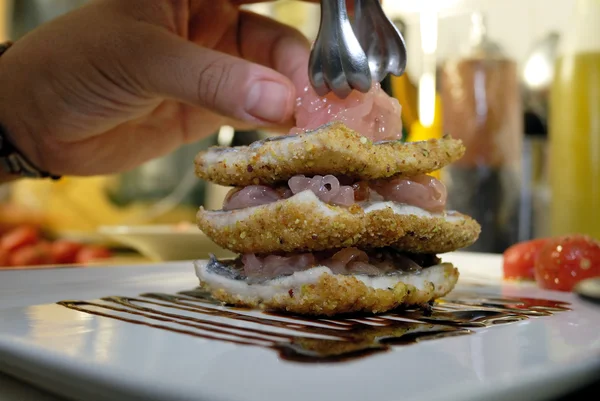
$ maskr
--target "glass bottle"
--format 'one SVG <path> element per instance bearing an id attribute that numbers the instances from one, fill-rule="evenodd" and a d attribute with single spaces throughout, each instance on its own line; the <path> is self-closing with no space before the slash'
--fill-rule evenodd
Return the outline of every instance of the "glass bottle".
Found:
<path id="1" fill-rule="evenodd" d="M 600 239 L 600 0 L 576 0 L 574 13 L 569 28 L 563 35 L 559 47 L 554 80 L 550 96 L 549 125 L 549 147 L 551 206 L 551 235 L 561 235 L 575 233 L 585 234 Z"/>
<path id="2" fill-rule="evenodd" d="M 521 178 L 523 135 L 523 118 L 516 62 L 505 54 L 497 44 L 488 38 L 484 16 L 475 12 L 472 16 L 471 36 L 467 47 L 458 58 L 448 60 L 442 65 L 440 81 L 443 116 L 443 132 L 463 141 L 467 151 L 463 158 L 443 170 L 442 179 L 448 188 L 448 208 L 470 215 L 482 225 L 482 232 L 477 242 L 467 250 L 474 251 L 500 253 L 520 239 L 519 220 L 521 193 Z"/>

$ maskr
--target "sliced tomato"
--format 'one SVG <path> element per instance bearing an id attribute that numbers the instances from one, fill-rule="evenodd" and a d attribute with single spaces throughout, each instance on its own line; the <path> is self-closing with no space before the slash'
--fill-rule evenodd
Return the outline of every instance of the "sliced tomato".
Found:
<path id="1" fill-rule="evenodd" d="M 584 279 L 592 277 L 600 276 L 600 242 L 588 236 L 582 235 L 571 235 L 553 239 L 544 245 L 539 255 L 535 265 L 535 277 L 538 284 L 541 288 L 563 291 L 571 291 L 575 284 Z"/>
<path id="2" fill-rule="evenodd" d="M 51 252 L 53 259 L 55 263 L 64 264 L 71 264 L 76 262 L 77 255 L 79 251 L 83 248 L 83 245 L 78 243 L 66 240 L 58 240 L 53 242 L 51 246 Z"/>
<path id="3" fill-rule="evenodd" d="M 87 245 L 80 249 L 77 254 L 76 259 L 76 263 L 87 264 L 101 259 L 105 259 L 113 256 L 109 249 L 101 246 L 91 245 Z"/>
<path id="4" fill-rule="evenodd" d="M 23 266 L 44 265 L 52 263 L 52 258 L 48 250 L 44 246 L 36 245 L 27 245 L 14 250 L 9 257 L 9 262 L 11 266 Z"/>
<path id="5" fill-rule="evenodd" d="M 4 235 L 0 241 L 0 247 L 6 251 L 10 252 L 24 246 L 36 244 L 39 240 L 39 234 L 38 230 L 34 227 L 30 226 L 22 226 L 14 229 Z"/>
<path id="6" fill-rule="evenodd" d="M 9 260 L 9 256 L 10 256 L 9 252 L 5 250 L 0 248 L 0 268 L 10 266 Z"/>
<path id="7" fill-rule="evenodd" d="M 510 280 L 529 280 L 533 281 L 535 279 L 534 272 L 534 268 L 535 262 L 543 246 L 547 243 L 548 239 L 546 238 L 542 238 L 518 243 L 506 249 L 503 255 L 503 274 L 505 279 Z"/>
<path id="8" fill-rule="evenodd" d="M 47 240 L 40 240 L 36 245 L 39 249 L 43 250 L 44 253 L 51 255 L 52 246 L 52 242 L 51 242 Z"/>

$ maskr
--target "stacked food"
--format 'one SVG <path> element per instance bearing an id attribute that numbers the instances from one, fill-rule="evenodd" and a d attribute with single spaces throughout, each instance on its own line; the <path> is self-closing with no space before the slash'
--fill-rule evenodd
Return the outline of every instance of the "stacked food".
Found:
<path id="1" fill-rule="evenodd" d="M 428 141 L 403 143 L 399 103 L 376 85 L 366 94 L 356 92 L 342 101 L 331 95 L 321 98 L 308 88 L 299 101 L 296 115 L 297 126 L 290 135 L 266 139 L 247 146 L 232 148 L 214 147 L 199 153 L 195 160 L 197 176 L 217 184 L 234 187 L 226 197 L 222 210 L 211 211 L 200 208 L 197 217 L 199 226 L 217 245 L 240 254 L 236 259 L 196 261 L 196 272 L 202 286 L 216 298 L 229 304 L 315 315 L 330 315 L 352 312 L 380 313 L 401 306 L 424 305 L 452 290 L 458 278 L 458 271 L 451 263 L 443 263 L 437 255 L 471 245 L 478 237 L 481 228 L 476 221 L 457 212 L 445 211 L 446 189 L 442 183 L 428 174 L 458 160 L 465 153 L 462 143 L 449 137 Z"/>

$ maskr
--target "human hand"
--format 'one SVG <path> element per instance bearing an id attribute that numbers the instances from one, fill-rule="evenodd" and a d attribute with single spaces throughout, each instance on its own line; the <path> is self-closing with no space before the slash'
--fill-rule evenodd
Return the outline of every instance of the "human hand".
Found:
<path id="1" fill-rule="evenodd" d="M 145 161 L 167 153 L 186 143 L 196 141 L 216 131 L 219 126 L 226 124 L 246 129 L 257 126 L 291 126 L 296 92 L 307 83 L 308 42 L 298 31 L 270 19 L 238 9 L 241 3 L 257 2 L 252 0 L 97 0 L 35 30 L 14 44 L 0 59 L 0 122 L 13 143 L 38 167 L 54 174 L 85 175 L 112 173 L 130 169 Z"/>

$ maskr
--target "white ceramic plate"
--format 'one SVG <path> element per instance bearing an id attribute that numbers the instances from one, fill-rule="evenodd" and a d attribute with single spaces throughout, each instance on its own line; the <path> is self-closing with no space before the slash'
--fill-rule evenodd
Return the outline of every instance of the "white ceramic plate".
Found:
<path id="1" fill-rule="evenodd" d="M 175 324 L 164 320 L 168 315 L 154 314 L 144 317 L 118 312 L 116 316 L 188 331 L 194 336 L 72 310 L 50 302 L 71 299 L 87 300 L 110 295 L 135 296 L 144 292 L 172 293 L 193 288 L 197 284 L 190 262 L 67 271 L 41 271 L 39 276 L 26 271 L 0 272 L 0 326 L 0 370 L 70 399 L 89 400 L 143 399 L 150 400 L 291 401 L 322 400 L 412 400 L 540 400 L 561 394 L 596 377 L 600 371 L 600 307 L 578 299 L 574 294 L 542 291 L 533 286 L 500 283 L 500 257 L 457 253 L 444 256 L 457 264 L 463 274 L 455 294 L 464 300 L 511 298 L 518 309 L 522 297 L 568 302 L 570 310 L 488 327 L 471 328 L 472 334 L 440 338 L 393 347 L 388 351 L 340 362 L 309 363 L 284 360 L 272 349 L 198 337 L 198 334 L 215 336 L 214 327 L 208 332 L 188 325 L 199 323 L 186 318 L 200 318 L 209 322 L 235 326 L 227 338 L 239 340 L 249 335 L 248 328 L 281 333 L 278 329 L 245 321 L 156 306 L 159 312 L 182 315 Z M 234 311 L 234 313 L 281 320 L 254 312 Z M 253 332 L 257 338 L 264 339 L 264 333 Z"/>
<path id="2" fill-rule="evenodd" d="M 218 257 L 230 257 L 232 253 L 219 247 L 194 225 L 138 225 L 134 226 L 100 226 L 98 232 L 117 242 L 134 249 L 154 261 L 167 261 L 201 259 L 208 258 L 209 253 L 213 253 Z"/>

